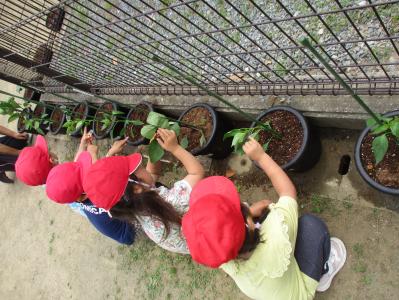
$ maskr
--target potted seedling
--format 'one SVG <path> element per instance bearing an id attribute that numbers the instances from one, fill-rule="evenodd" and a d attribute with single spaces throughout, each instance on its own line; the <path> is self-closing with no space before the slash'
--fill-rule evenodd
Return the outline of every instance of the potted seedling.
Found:
<path id="1" fill-rule="evenodd" d="M 321 144 L 319 138 L 311 127 L 306 119 L 299 111 L 287 106 L 276 106 L 262 112 L 256 119 L 257 122 L 253 122 L 250 128 L 235 129 L 225 134 L 225 138 L 233 137 L 232 144 L 235 153 L 242 154 L 242 146 L 246 141 L 248 136 L 252 136 L 262 145 L 264 149 L 283 169 L 298 172 L 303 172 L 309 170 L 318 162 L 321 152 Z"/>
<path id="2" fill-rule="evenodd" d="M 169 129 L 175 131 L 176 135 L 178 136 L 180 132 L 180 127 L 178 123 L 179 122 L 171 121 L 164 115 L 153 111 L 149 113 L 145 125 L 141 128 L 140 134 L 145 138 L 149 140 L 149 144 L 148 149 L 149 157 L 151 162 L 154 163 L 160 160 L 164 155 L 164 150 L 159 144 L 156 139 L 156 133 L 158 128 L 162 128 Z M 184 143 L 180 142 L 183 148 L 188 147 Z"/>
<path id="3" fill-rule="evenodd" d="M 387 113 L 382 116 L 372 111 L 362 99 L 351 88 L 316 50 L 306 38 L 300 41 L 302 45 L 309 49 L 336 79 L 371 117 L 367 122 L 367 127 L 363 130 L 358 139 L 355 148 L 355 160 L 356 166 L 362 178 L 372 187 L 382 192 L 398 196 L 399 190 L 399 110 L 394 111 Z"/>
<path id="4" fill-rule="evenodd" d="M 225 120 L 222 120 L 218 113 L 209 105 L 205 103 L 197 103 L 186 109 L 180 116 L 178 120 L 181 126 L 180 133 L 178 137 L 181 144 L 187 145 L 187 150 L 191 152 L 194 155 L 204 155 L 211 154 L 213 158 L 217 158 L 219 159 L 224 158 L 230 154 L 231 150 L 227 142 L 223 140 L 223 134 L 230 124 Z"/>
<path id="5" fill-rule="evenodd" d="M 65 124 L 67 120 L 67 116 L 71 116 L 71 110 L 67 107 L 64 105 L 59 105 L 61 106 L 56 106 L 50 116 L 50 122 L 49 129 L 50 133 L 55 134 L 53 135 L 61 134 L 65 134 L 67 130 L 67 128 L 63 125 Z"/>
<path id="6" fill-rule="evenodd" d="M 63 126 L 66 130 L 66 134 L 76 137 L 80 137 L 82 134 L 84 126 L 90 127 L 94 119 L 95 110 L 94 106 L 85 101 L 82 102 L 77 104 L 72 110 L 71 114 L 66 116 L 66 121 Z"/>
<path id="7" fill-rule="evenodd" d="M 147 143 L 149 139 L 147 139 L 140 134 L 140 132 L 147 119 L 148 116 L 151 111 L 154 111 L 152 104 L 147 102 L 142 102 L 130 109 L 126 119 L 124 128 L 120 134 L 121 135 L 129 138 L 127 142 L 129 145 L 136 146 Z"/>
<path id="8" fill-rule="evenodd" d="M 93 124 L 93 134 L 96 139 L 105 139 L 109 134 L 112 138 L 119 137 L 125 123 L 125 118 L 122 117 L 127 113 L 126 109 L 121 107 L 118 110 L 118 105 L 112 102 L 105 102 L 98 108 L 95 114 Z"/>

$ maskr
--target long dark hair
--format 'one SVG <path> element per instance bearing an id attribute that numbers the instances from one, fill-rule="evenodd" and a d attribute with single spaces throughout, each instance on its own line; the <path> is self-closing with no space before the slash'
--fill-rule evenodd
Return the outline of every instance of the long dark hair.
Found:
<path id="1" fill-rule="evenodd" d="M 163 223 L 165 229 L 163 237 L 165 238 L 169 235 L 171 228 L 171 223 L 181 226 L 181 216 L 170 203 L 166 202 L 156 191 L 150 190 L 146 190 L 141 193 L 134 193 L 133 188 L 136 183 L 128 182 L 124 195 L 118 203 L 111 208 L 110 212 L 113 217 L 123 220 L 131 222 L 137 218 L 135 217 L 146 216 L 151 217 L 156 219 Z M 138 181 L 137 177 L 133 174 L 129 176 L 134 180 Z"/>
<path id="2" fill-rule="evenodd" d="M 240 255 L 253 251 L 256 247 L 261 241 L 259 229 L 257 228 L 253 229 L 255 230 L 250 230 L 247 226 L 245 229 L 246 230 L 244 242 L 239 251 L 239 255 Z M 248 206 L 243 203 L 241 203 L 241 212 L 243 216 L 245 222 L 250 215 L 251 217 L 251 214 Z"/>

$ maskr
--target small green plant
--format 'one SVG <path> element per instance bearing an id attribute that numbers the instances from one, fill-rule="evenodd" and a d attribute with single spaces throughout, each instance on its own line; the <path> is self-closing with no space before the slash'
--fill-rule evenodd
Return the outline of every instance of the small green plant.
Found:
<path id="1" fill-rule="evenodd" d="M 397 146 L 399 146 L 399 117 L 389 117 L 391 118 L 380 116 L 382 115 L 377 115 L 381 122 L 379 125 L 377 121 L 372 118 L 367 120 L 367 126 L 371 127 L 371 134 L 376 136 L 372 143 L 372 150 L 376 163 L 376 165 L 382 161 L 386 154 L 389 146 L 388 136 L 392 136 L 393 137 Z"/>
<path id="2" fill-rule="evenodd" d="M 32 112 L 31 103 L 27 102 L 20 104 L 16 102 L 14 97 L 9 97 L 7 101 L 0 101 L 0 115 L 9 115 L 8 121 L 9 123 L 19 118 L 23 118 L 23 122 L 25 130 L 31 130 L 33 129 L 40 134 L 44 135 L 43 131 L 40 127 L 41 124 L 50 124 L 51 120 L 49 119 L 47 114 L 44 114 L 37 118 Z"/>
<path id="3" fill-rule="evenodd" d="M 176 136 L 179 136 L 180 132 L 180 127 L 179 122 L 182 125 L 199 131 L 201 134 L 199 141 L 200 146 L 202 146 L 206 143 L 206 139 L 202 130 L 198 128 L 188 124 L 178 121 L 172 121 L 162 114 L 155 112 L 149 112 L 148 117 L 147 115 L 146 125 L 143 126 L 140 133 L 144 137 L 150 140 L 148 151 L 149 152 L 150 162 L 154 163 L 161 159 L 164 154 L 164 150 L 159 144 L 156 139 L 156 133 L 158 128 L 162 128 L 172 130 L 176 133 Z M 189 143 L 187 136 L 183 136 L 180 141 L 180 145 L 184 148 L 187 148 Z"/>
<path id="4" fill-rule="evenodd" d="M 154 112 L 150 112 L 147 117 L 146 124 L 142 128 L 140 133 L 144 137 L 150 140 L 149 147 L 148 149 L 150 161 L 154 163 L 158 161 L 162 158 L 164 154 L 164 150 L 159 144 L 156 139 L 156 132 L 159 128 L 163 128 L 173 130 L 176 134 L 178 136 L 180 132 L 180 127 L 178 123 L 169 120 L 165 115 L 158 113 Z M 188 141 L 186 142 L 187 138 L 186 137 L 182 139 L 181 144 L 183 148 L 187 147 Z"/>
<path id="5" fill-rule="evenodd" d="M 224 134 L 223 139 L 224 140 L 228 138 L 233 137 L 231 146 L 234 148 L 234 152 L 240 155 L 245 154 L 242 148 L 245 143 L 249 137 L 251 137 L 258 141 L 259 139 L 259 133 L 262 131 L 267 131 L 273 134 L 262 146 L 265 152 L 267 151 L 269 144 L 273 137 L 280 138 L 280 134 L 271 127 L 270 122 L 264 122 L 262 126 L 258 125 L 254 127 L 250 128 L 244 128 L 234 129 Z"/>

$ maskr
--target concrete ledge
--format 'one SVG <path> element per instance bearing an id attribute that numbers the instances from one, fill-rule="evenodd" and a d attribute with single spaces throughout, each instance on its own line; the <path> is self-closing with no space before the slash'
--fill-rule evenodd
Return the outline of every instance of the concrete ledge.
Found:
<path id="1" fill-rule="evenodd" d="M 301 111 L 316 125 L 322 127 L 330 127 L 352 129 L 360 129 L 364 128 L 365 121 L 369 117 L 353 98 L 349 96 L 225 96 L 225 99 L 253 116 L 257 115 L 262 111 L 273 106 L 280 105 L 289 105 Z M 231 119 L 239 121 L 246 121 L 242 116 L 216 99 L 209 96 L 154 96 L 150 95 L 146 96 L 140 95 L 108 95 L 107 98 L 129 105 L 133 105 L 143 101 L 147 101 L 153 103 L 157 108 L 166 113 L 177 116 L 185 109 L 195 103 L 204 102 L 213 106 L 220 112 Z M 394 110 L 399 109 L 399 96 L 363 96 L 364 101 L 368 104 L 371 109 L 379 113 L 383 113 Z M 79 93 L 61 94 L 79 101 L 86 100 L 95 103 L 100 103 L 105 100 Z M 41 98 L 46 101 L 65 102 L 64 99 L 48 94 Z"/>

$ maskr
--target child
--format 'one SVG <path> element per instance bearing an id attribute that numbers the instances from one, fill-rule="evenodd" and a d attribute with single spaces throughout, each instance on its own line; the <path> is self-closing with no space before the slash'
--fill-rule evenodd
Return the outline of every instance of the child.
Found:
<path id="1" fill-rule="evenodd" d="M 91 167 L 83 183 L 85 192 L 95 205 L 110 211 L 111 217 L 132 221 L 137 218 L 147 236 L 164 249 L 174 252 L 188 254 L 187 246 L 184 238 L 181 234 L 181 216 L 187 211 L 189 197 L 191 190 L 204 175 L 204 170 L 196 158 L 178 144 L 176 135 L 173 131 L 165 129 L 157 129 L 157 140 L 161 147 L 179 159 L 189 174 L 181 180 L 175 183 L 172 189 L 161 187 L 156 188 L 155 183 L 159 175 L 159 164 L 148 163 L 146 169 L 140 166 L 142 158 L 140 154 L 136 153 L 125 157 L 120 156 L 101 159 Z"/>
<path id="2" fill-rule="evenodd" d="M 47 143 L 44 137 L 39 134 L 36 139 L 35 145 L 31 147 L 27 147 L 23 148 L 20 152 L 17 160 L 15 164 L 15 168 L 16 176 L 19 180 L 30 186 L 36 186 L 45 184 L 48 174 L 53 167 L 58 164 L 58 158 L 55 154 L 48 151 Z"/>
<path id="3" fill-rule="evenodd" d="M 91 223 L 97 230 L 106 236 L 120 243 L 128 245 L 133 244 L 135 237 L 135 230 L 133 226 L 127 222 L 115 219 L 111 219 L 105 210 L 94 206 L 84 193 L 82 185 L 83 178 L 85 177 L 89 168 L 97 159 L 97 146 L 91 144 L 91 136 L 85 132 L 82 137 L 82 141 L 74 161 L 60 164 L 53 168 L 49 173 L 46 184 L 46 192 L 48 197 L 52 200 L 58 203 L 72 205 L 74 209 L 78 209 Z M 127 140 L 125 140 L 115 142 L 112 148 L 109 150 L 108 155 L 112 155 L 121 151 L 123 146 Z M 84 141 L 88 141 L 87 147 Z M 84 151 L 85 146 L 88 151 Z"/>
<path id="4" fill-rule="evenodd" d="M 243 147 L 245 152 L 252 160 L 256 161 L 270 179 L 280 198 L 276 204 L 263 200 L 249 207 L 240 202 L 240 197 L 233 183 L 225 177 L 218 176 L 210 177 L 201 181 L 192 192 L 190 198 L 190 209 L 182 219 L 182 229 L 193 259 L 199 263 L 213 268 L 220 267 L 232 277 L 240 289 L 249 297 L 255 299 L 279 299 L 283 300 L 312 299 L 317 291 L 323 291 L 328 288 L 334 275 L 342 268 L 346 258 L 346 251 L 342 241 L 335 238 L 330 239 L 327 227 L 319 218 L 311 215 L 304 215 L 298 220 L 298 208 L 295 187 L 287 175 L 264 151 L 258 142 L 251 138 Z M 254 219 L 262 214 L 266 208 L 270 210 L 266 219 L 260 224 L 255 224 Z"/>

